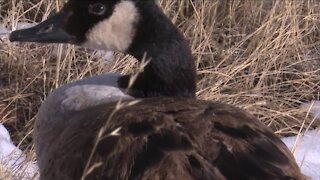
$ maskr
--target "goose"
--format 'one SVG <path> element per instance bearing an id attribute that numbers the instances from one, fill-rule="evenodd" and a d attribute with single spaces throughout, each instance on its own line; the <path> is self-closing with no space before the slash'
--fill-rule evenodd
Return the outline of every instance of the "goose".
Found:
<path id="1" fill-rule="evenodd" d="M 180 31 L 163 12 L 155 0 L 69 0 L 59 12 L 36 26 L 11 32 L 10 41 L 49 43 L 67 43 L 89 48 L 119 52 L 131 55 L 144 64 L 142 71 L 137 74 L 124 75 L 108 73 L 87 78 L 64 85 L 53 91 L 42 104 L 37 114 L 34 129 L 34 140 L 41 179 L 52 180 L 89 179 L 136 180 L 179 180 L 244 179 L 300 180 L 305 179 L 288 148 L 271 130 L 251 114 L 239 108 L 226 104 L 196 99 L 196 68 L 188 43 Z"/>

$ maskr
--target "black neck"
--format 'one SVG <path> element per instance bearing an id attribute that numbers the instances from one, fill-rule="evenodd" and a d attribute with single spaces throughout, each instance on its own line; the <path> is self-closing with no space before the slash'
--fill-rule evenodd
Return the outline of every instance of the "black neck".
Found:
<path id="1" fill-rule="evenodd" d="M 137 25 L 138 29 L 135 37 L 128 52 L 130 54 L 140 61 L 146 56 L 145 60 L 151 60 L 144 69 L 144 71 L 139 74 L 133 85 L 129 89 L 128 87 L 128 83 L 131 75 L 122 76 L 119 80 L 119 86 L 123 88 L 128 88 L 129 90 L 129 94 L 135 97 L 173 96 L 188 97 L 195 97 L 196 83 L 196 75 L 195 66 L 189 45 L 181 33 L 163 13 L 155 6 L 151 9 L 149 5 L 148 9 L 141 10 L 141 19 L 140 24 Z"/>

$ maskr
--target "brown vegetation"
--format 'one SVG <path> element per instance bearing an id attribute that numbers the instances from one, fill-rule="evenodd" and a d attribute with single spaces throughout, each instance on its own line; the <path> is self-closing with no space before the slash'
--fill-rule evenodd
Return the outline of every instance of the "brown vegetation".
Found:
<path id="1" fill-rule="evenodd" d="M 198 69 L 198 98 L 223 102 L 242 107 L 259 117 L 268 126 L 281 136 L 297 133 L 301 128 L 305 129 L 310 125 L 311 119 L 307 117 L 306 112 L 300 109 L 301 103 L 320 98 L 320 1 L 316 0 L 293 1 L 289 0 L 265 0 L 261 1 L 243 0 L 161 0 L 160 4 L 175 23 L 184 33 L 190 42 Z M 0 105 L 1 119 L 10 129 L 15 143 L 21 143 L 23 148 L 27 150 L 32 150 L 32 139 L 31 134 L 34 116 L 40 104 L 53 89 L 63 84 L 88 76 L 105 72 L 129 73 L 137 64 L 131 57 L 117 54 L 114 62 L 106 66 L 103 60 L 95 59 L 90 54 L 70 45 L 65 48 L 60 45 L 45 45 L 25 43 L 19 44 L 0 41 Z M 41 21 L 61 7 L 63 0 L 14 0 L 8 1 L 0 0 L 0 23 L 13 29 L 18 21 L 30 22 Z M 3 117 L 3 112 L 9 115 L 10 122 Z M 61 53 L 63 49 L 67 49 L 65 53 Z M 15 117 L 14 123 L 11 117 Z"/>

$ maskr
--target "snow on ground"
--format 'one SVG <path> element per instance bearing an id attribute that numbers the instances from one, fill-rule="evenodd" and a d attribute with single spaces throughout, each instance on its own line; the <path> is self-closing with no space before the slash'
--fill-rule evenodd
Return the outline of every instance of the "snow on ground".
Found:
<path id="1" fill-rule="evenodd" d="M 311 130 L 298 137 L 297 136 L 282 138 L 283 142 L 292 150 L 297 162 L 300 167 L 302 172 L 313 180 L 320 180 L 320 132 L 316 130 Z"/>
<path id="2" fill-rule="evenodd" d="M 1 123 L 0 126 L 0 179 L 12 179 L 27 180 L 36 179 L 38 174 L 38 168 L 36 164 L 36 162 L 29 161 L 24 153 L 12 143 L 9 133 L 5 127 Z"/>
<path id="3" fill-rule="evenodd" d="M 310 130 L 299 136 L 287 137 L 282 139 L 285 144 L 291 149 L 295 157 L 297 162 L 301 169 L 304 174 L 308 176 L 313 180 L 320 180 L 320 130 Z M 314 117 L 313 120 L 318 122 L 320 119 L 320 101 L 314 101 L 314 102 L 303 104 L 301 108 L 308 112 Z"/>

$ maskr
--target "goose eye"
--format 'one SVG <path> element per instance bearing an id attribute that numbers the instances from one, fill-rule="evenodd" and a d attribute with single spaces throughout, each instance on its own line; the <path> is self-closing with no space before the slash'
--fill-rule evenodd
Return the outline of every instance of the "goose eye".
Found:
<path id="1" fill-rule="evenodd" d="M 106 9 L 105 5 L 104 5 L 100 3 L 95 3 L 97 4 L 93 4 L 89 5 L 89 10 L 88 8 L 89 13 L 94 15 L 99 16 L 103 15 L 105 13 Z"/>

